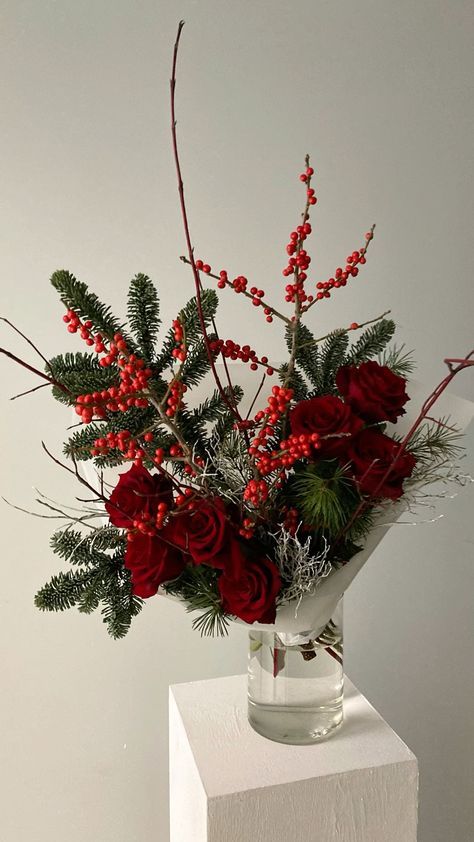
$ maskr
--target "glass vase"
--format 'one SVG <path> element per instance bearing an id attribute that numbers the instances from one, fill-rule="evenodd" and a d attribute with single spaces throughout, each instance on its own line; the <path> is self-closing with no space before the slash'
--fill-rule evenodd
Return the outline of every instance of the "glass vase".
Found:
<path id="1" fill-rule="evenodd" d="M 248 716 L 251 726 L 261 735 L 277 742 L 299 745 L 309 744 L 328 738 L 339 728 L 343 720 L 343 650 L 342 599 L 328 624 L 321 630 L 297 634 L 252 630 L 249 635 L 248 684 Z"/>

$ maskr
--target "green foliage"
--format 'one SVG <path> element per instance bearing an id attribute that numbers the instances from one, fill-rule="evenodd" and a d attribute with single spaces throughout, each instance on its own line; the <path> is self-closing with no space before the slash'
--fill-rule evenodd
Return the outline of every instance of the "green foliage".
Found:
<path id="1" fill-rule="evenodd" d="M 70 395 L 55 386 L 52 390 L 53 396 L 60 402 L 73 405 L 78 395 L 108 389 L 118 378 L 118 366 L 100 367 L 97 355 L 79 352 L 77 353 L 67 353 L 53 357 L 48 364 L 48 368 L 55 379 L 69 389 Z"/>
<path id="2" fill-rule="evenodd" d="M 129 287 L 127 316 L 130 328 L 136 340 L 139 354 L 149 363 L 153 361 L 158 332 L 161 323 L 159 315 L 160 310 L 158 295 L 154 285 L 148 276 L 138 273 L 131 282 Z"/>
<path id="3" fill-rule="evenodd" d="M 228 619 L 222 608 L 220 595 L 217 584 L 219 571 L 204 565 L 188 565 L 179 577 L 163 586 L 168 594 L 180 596 L 187 604 L 187 612 L 201 611 L 200 616 L 193 621 L 193 628 L 199 631 L 202 636 L 213 636 L 218 635 L 223 636 L 228 633 Z"/>
<path id="4" fill-rule="evenodd" d="M 320 363 L 316 380 L 316 389 L 319 394 L 332 393 L 336 392 L 335 381 L 336 374 L 338 370 L 345 362 L 345 355 L 348 344 L 348 336 L 346 331 L 336 330 L 327 337 L 322 346 L 320 352 Z"/>
<path id="5" fill-rule="evenodd" d="M 304 524 L 316 530 L 322 530 L 331 536 L 335 536 L 349 520 L 350 516 L 360 499 L 355 485 L 336 460 L 318 462 L 299 468 L 289 480 L 285 492 L 285 496 L 298 510 L 301 514 Z"/>
<path id="6" fill-rule="evenodd" d="M 156 423 L 157 416 L 156 411 L 153 407 L 143 408 L 132 408 L 123 413 L 109 413 L 106 421 L 95 421 L 76 430 L 65 442 L 63 450 L 64 454 L 78 461 L 91 460 L 91 452 L 95 439 L 105 436 L 109 431 L 116 433 L 123 429 L 129 430 L 132 437 L 137 437 Z M 119 464 L 123 461 L 123 454 L 117 450 L 112 450 L 105 456 L 94 457 L 94 462 L 97 467 L 107 467 Z M 165 446 L 174 439 L 169 433 L 163 430 L 156 437 L 155 447 Z"/>
<path id="7" fill-rule="evenodd" d="M 109 633 L 114 638 L 124 637 L 129 628 L 132 620 L 141 610 L 142 600 L 134 596 L 131 589 L 130 572 L 122 565 L 126 542 L 123 533 L 113 527 L 108 526 L 86 535 L 78 531 L 62 530 L 53 535 L 51 543 L 53 550 L 60 556 L 74 565 L 75 569 L 59 572 L 36 593 L 35 604 L 39 609 L 47 611 L 62 611 L 76 606 L 81 613 L 90 613 L 95 610 L 102 604 L 102 617 Z"/>
<path id="8" fill-rule="evenodd" d="M 390 319 L 382 319 L 370 326 L 362 333 L 357 342 L 352 345 L 345 361 L 345 364 L 356 365 L 369 360 L 381 353 L 393 337 L 396 327 L 394 321 Z"/>
<path id="9" fill-rule="evenodd" d="M 401 347 L 393 346 L 385 350 L 379 357 L 379 363 L 391 369 L 396 374 L 400 376 L 405 377 L 412 373 L 415 368 L 415 364 L 413 358 L 413 351 L 404 351 L 405 347 L 402 343 Z"/>
<path id="10" fill-rule="evenodd" d="M 56 554 L 73 565 L 99 565 L 109 560 L 109 556 L 103 551 L 110 550 L 115 550 L 120 547 L 125 551 L 126 541 L 123 531 L 112 526 L 108 526 L 85 534 L 77 530 L 67 529 L 56 531 L 51 538 L 51 547 Z"/>
<path id="11" fill-rule="evenodd" d="M 408 449 L 417 460 L 417 471 L 423 470 L 427 467 L 431 468 L 445 461 L 458 461 L 465 449 L 460 443 L 463 439 L 461 432 L 449 424 L 449 419 L 445 418 L 436 423 L 426 423 L 420 426 L 410 439 Z"/>
<path id="12" fill-rule="evenodd" d="M 189 349 L 196 342 L 202 339 L 202 331 L 197 304 L 196 295 L 187 302 L 177 316 L 183 327 L 186 345 Z M 155 367 L 157 372 L 159 373 L 173 365 L 174 359 L 172 355 L 172 351 L 175 347 L 174 329 L 170 328 L 163 342 L 161 351 L 157 358 Z M 214 290 L 208 289 L 202 292 L 201 300 L 204 319 L 207 329 L 216 313 L 218 302 L 218 296 Z"/>
<path id="13" fill-rule="evenodd" d="M 317 344 L 312 333 L 302 322 L 298 322 L 294 329 L 287 325 L 285 334 L 286 342 L 290 354 L 293 346 L 293 336 L 295 333 L 296 347 L 296 353 L 295 360 L 305 374 L 312 386 L 317 387 L 318 383 L 319 357 Z"/>
<path id="14" fill-rule="evenodd" d="M 188 386 L 196 386 L 208 372 L 211 368 L 205 340 L 201 337 L 197 342 L 190 347 L 187 357 L 182 367 L 180 380 Z M 209 341 L 215 340 L 215 334 L 210 334 Z"/>
<path id="15" fill-rule="evenodd" d="M 279 367 L 279 376 L 280 382 L 293 390 L 294 394 L 294 399 L 297 401 L 303 400 L 308 397 L 308 387 L 301 373 L 295 366 L 290 376 L 288 375 L 289 367 L 288 363 L 285 363 Z"/>
<path id="16" fill-rule="evenodd" d="M 72 274 L 65 270 L 58 270 L 51 276 L 51 283 L 59 293 L 61 300 L 67 308 L 74 310 L 83 320 L 90 320 L 93 325 L 93 330 L 110 339 L 118 332 L 123 333 L 123 327 L 113 315 L 110 307 L 102 303 L 94 293 L 90 292 L 86 284 L 77 280 Z M 130 350 L 134 350 L 134 345 L 128 337 L 124 337 Z"/>

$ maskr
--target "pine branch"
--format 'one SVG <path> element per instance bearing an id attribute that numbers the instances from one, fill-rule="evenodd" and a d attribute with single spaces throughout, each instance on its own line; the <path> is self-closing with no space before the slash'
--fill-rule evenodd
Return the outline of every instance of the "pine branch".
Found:
<path id="1" fill-rule="evenodd" d="M 331 393 L 335 392 L 335 379 L 337 371 L 344 363 L 348 340 L 347 332 L 343 331 L 333 331 L 327 338 L 322 346 L 320 353 L 320 364 L 316 381 L 316 393 L 319 394 Z"/>
<path id="2" fill-rule="evenodd" d="M 154 285 L 148 276 L 140 273 L 131 282 L 128 295 L 128 308 L 127 312 L 129 325 L 135 337 L 139 353 L 148 362 L 152 362 L 154 358 L 156 342 L 161 321 L 159 315 L 160 309 L 158 295 Z"/>
<path id="3" fill-rule="evenodd" d="M 118 380 L 118 368 L 114 365 L 107 367 L 100 366 L 96 355 L 79 352 L 54 356 L 48 363 L 49 369 L 55 378 L 69 390 L 66 392 L 54 385 L 52 391 L 53 395 L 59 402 L 71 405 L 75 404 L 78 395 L 107 389 Z"/>
<path id="4" fill-rule="evenodd" d="M 459 430 L 450 426 L 449 418 L 443 418 L 438 422 L 426 423 L 419 427 L 411 438 L 409 445 L 409 452 L 418 460 L 414 475 L 425 470 L 427 466 L 432 467 L 443 462 L 459 460 L 465 449 L 461 443 L 463 436 Z"/>
<path id="5" fill-rule="evenodd" d="M 413 359 L 413 351 L 404 351 L 405 347 L 403 344 L 400 346 L 393 346 L 383 351 L 378 360 L 380 364 L 389 368 L 396 374 L 405 378 L 412 373 L 415 368 L 415 363 Z"/>
<path id="6" fill-rule="evenodd" d="M 95 565 L 107 563 L 110 558 L 105 551 L 119 548 L 125 549 L 125 540 L 123 532 L 112 526 L 107 526 L 90 533 L 85 534 L 77 530 L 68 529 L 56 531 L 51 538 L 51 547 L 56 554 L 73 565 Z"/>
<path id="7" fill-rule="evenodd" d="M 86 586 L 91 582 L 95 574 L 94 570 L 87 569 L 78 571 L 73 570 L 69 570 L 65 572 L 60 572 L 56 575 L 52 576 L 51 580 L 38 591 L 35 597 L 35 604 L 38 609 L 45 611 L 62 611 L 72 607 L 77 603 Z"/>
<path id="8" fill-rule="evenodd" d="M 318 346 L 311 331 L 299 320 L 295 329 L 296 336 L 295 337 L 296 345 L 295 358 L 296 362 L 301 368 L 311 384 L 316 387 L 318 383 L 318 371 L 319 367 Z M 285 334 L 286 343 L 290 354 L 293 346 L 293 329 L 287 326 Z"/>
<path id="9" fill-rule="evenodd" d="M 202 333 L 200 319 L 196 297 L 194 295 L 182 309 L 177 316 L 183 327 L 186 339 L 186 343 L 189 349 L 196 341 L 202 339 Z M 172 355 L 172 351 L 176 347 L 176 343 L 174 335 L 174 330 L 170 329 L 164 339 L 161 352 L 158 356 L 154 367 L 158 373 L 172 366 L 175 361 Z M 201 301 L 204 320 L 207 328 L 210 324 L 216 313 L 218 302 L 218 296 L 214 290 L 209 289 L 202 292 Z"/>
<path id="10" fill-rule="evenodd" d="M 284 363 L 279 370 L 279 378 L 281 383 L 285 385 L 285 388 L 289 388 L 293 390 L 294 396 L 293 394 L 294 400 L 298 401 L 303 400 L 308 397 L 308 387 L 302 375 L 295 365 L 289 374 L 289 363 Z"/>
<path id="11" fill-rule="evenodd" d="M 178 578 L 171 582 L 167 583 L 163 586 L 167 593 L 180 596 L 187 604 L 186 608 L 187 612 L 202 611 L 201 615 L 193 621 L 193 628 L 198 629 L 202 635 L 210 636 L 227 634 L 228 619 L 221 606 L 221 600 L 217 585 L 219 571 L 203 565 L 197 566 L 189 565 Z"/>
<path id="12" fill-rule="evenodd" d="M 348 365 L 356 365 L 369 360 L 381 353 L 393 337 L 396 327 L 394 321 L 390 319 L 383 319 L 366 329 L 359 338 L 357 342 L 352 345 L 344 363 Z"/>
<path id="13" fill-rule="evenodd" d="M 189 348 L 187 357 L 182 367 L 181 371 L 180 380 L 188 386 L 197 386 L 210 369 L 210 362 L 207 354 L 206 345 L 204 339 L 200 339 Z M 209 334 L 209 340 L 211 341 L 216 338 L 214 334 Z"/>
<path id="14" fill-rule="evenodd" d="M 130 351 L 135 350 L 134 343 L 124 334 L 123 327 L 113 315 L 110 307 L 102 303 L 94 293 L 90 292 L 86 284 L 77 280 L 72 274 L 65 270 L 58 270 L 51 276 L 51 283 L 59 293 L 61 300 L 67 308 L 72 310 L 84 320 L 92 321 L 94 331 L 99 332 L 108 339 L 112 339 L 115 333 L 120 332 L 124 337 Z"/>

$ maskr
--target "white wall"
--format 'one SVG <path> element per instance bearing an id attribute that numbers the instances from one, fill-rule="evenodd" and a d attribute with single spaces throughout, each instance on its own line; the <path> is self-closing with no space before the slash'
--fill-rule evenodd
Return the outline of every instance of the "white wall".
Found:
<path id="1" fill-rule="evenodd" d="M 444 355 L 459 355 L 472 347 L 472 4 L 442 0 L 253 2 L 133 0 L 1 0 L 0 5 L 1 152 L 0 181 L 0 313 L 7 314 L 50 355 L 80 346 L 66 334 L 48 277 L 54 269 L 66 266 L 120 308 L 129 278 L 139 270 L 149 273 L 161 287 L 165 324 L 191 292 L 191 278 L 177 257 L 184 251 L 169 139 L 168 88 L 170 56 L 178 18 L 186 18 L 179 72 L 178 109 L 183 162 L 196 252 L 218 267 L 253 277 L 278 298 L 287 235 L 297 220 L 302 194 L 297 177 L 305 152 L 313 154 L 319 198 L 312 249 L 321 279 L 354 249 L 373 220 L 379 226 L 366 268 L 352 286 L 313 312 L 317 332 L 392 309 L 400 327 L 400 339 L 417 348 L 420 380 L 438 381 Z M 35 590 L 59 565 L 47 546 L 52 521 L 34 520 L 2 505 L 1 647 L 3 651 L 1 842 L 85 842 L 148 842 L 167 839 L 166 689 L 169 683 L 245 670 L 245 634 L 236 629 L 227 641 L 200 641 L 180 607 L 152 599 L 125 642 L 111 643 L 95 617 L 40 615 L 31 604 Z M 420 756 L 422 777 L 420 842 L 467 842 L 473 836 L 472 781 L 473 502 L 473 489 L 441 507 L 450 516 L 432 527 L 397 527 L 354 585 L 347 602 L 348 673 Z M 27 374 L 0 360 L 2 465 L 0 491 L 13 502 L 32 507 L 34 485 L 57 500 L 68 500 L 75 491 L 39 448 L 42 437 L 58 452 L 69 415 L 52 404 L 45 391 L 10 404 L 8 396 L 35 384 Z M 252 342 L 261 353 L 281 354 L 278 326 L 262 327 L 261 316 L 228 293 L 222 307 L 223 333 Z M 6 326 L 0 328 L 0 344 L 35 359 Z M 460 395 L 474 398 L 474 380 L 467 373 L 455 385 Z"/>

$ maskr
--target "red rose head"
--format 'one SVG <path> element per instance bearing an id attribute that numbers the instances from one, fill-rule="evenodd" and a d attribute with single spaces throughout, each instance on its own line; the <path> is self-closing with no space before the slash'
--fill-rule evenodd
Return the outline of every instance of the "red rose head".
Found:
<path id="1" fill-rule="evenodd" d="M 416 460 L 411 453 L 404 451 L 394 462 L 400 447 L 399 443 L 377 430 L 365 429 L 355 436 L 348 450 L 347 456 L 350 461 L 355 478 L 359 485 L 361 493 L 381 498 L 398 499 L 403 495 L 403 480 L 411 475 L 416 464 Z"/>
<path id="2" fill-rule="evenodd" d="M 339 398 L 331 395 L 324 395 L 301 401 L 290 411 L 290 425 L 292 433 L 296 435 L 318 433 L 321 438 L 318 443 L 317 455 L 323 458 L 335 458 L 345 451 L 352 435 L 362 428 L 363 422 L 353 414 L 352 409 Z"/>
<path id="3" fill-rule="evenodd" d="M 379 365 L 376 361 L 368 361 L 357 366 L 345 366 L 340 368 L 336 376 L 336 383 L 340 393 L 356 413 L 367 422 L 378 422 L 385 421 L 396 422 L 398 417 L 405 413 L 404 404 L 410 399 L 405 390 L 406 379 L 397 375 L 386 366 Z"/>
<path id="4" fill-rule="evenodd" d="M 158 504 L 165 501 L 170 508 L 173 502 L 172 487 L 171 482 L 161 474 L 151 474 L 142 466 L 132 465 L 128 471 L 121 474 L 118 482 L 109 500 L 105 506 L 112 524 L 121 528 L 131 528 L 135 519 L 143 513 L 147 514 L 152 521 L 156 515 Z"/>
<path id="5" fill-rule="evenodd" d="M 128 542 L 125 557 L 125 565 L 131 572 L 132 590 L 134 594 L 143 598 L 147 598 L 156 594 L 160 585 L 179 576 L 186 564 L 183 554 L 177 549 L 165 542 L 161 536 L 151 537 L 137 533 L 132 540 Z"/>
<path id="6" fill-rule="evenodd" d="M 183 512 L 171 518 L 167 528 L 175 544 L 182 548 L 183 552 L 189 553 L 194 564 L 200 564 L 204 563 L 211 566 L 221 568 L 225 567 L 229 539 L 232 529 L 227 517 L 226 504 L 219 498 L 215 497 L 199 501 L 195 509 Z"/>
<path id="7" fill-rule="evenodd" d="M 276 615 L 276 598 L 281 588 L 281 578 L 277 566 L 265 556 L 251 557 L 238 540 L 234 538 L 229 547 L 229 562 L 228 566 L 218 579 L 218 585 L 222 600 L 222 604 L 224 611 L 241 619 L 248 623 L 258 622 L 267 623 L 274 623 Z"/>

